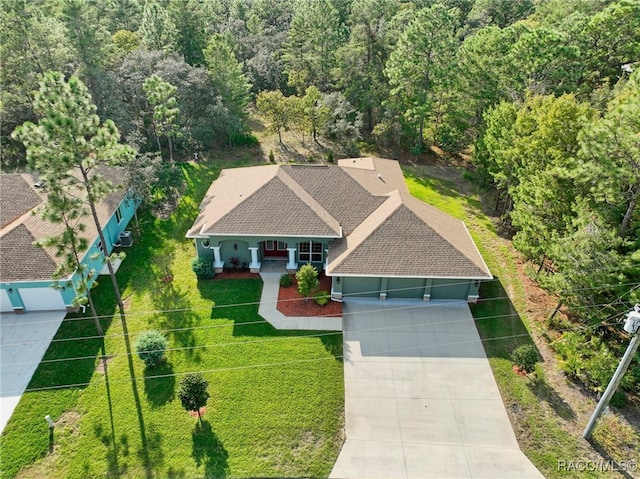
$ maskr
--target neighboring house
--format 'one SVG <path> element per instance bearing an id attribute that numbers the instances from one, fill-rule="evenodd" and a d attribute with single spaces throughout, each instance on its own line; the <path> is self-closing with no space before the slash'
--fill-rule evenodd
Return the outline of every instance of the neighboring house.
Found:
<path id="1" fill-rule="evenodd" d="M 32 245 L 35 241 L 60 234 L 64 226 L 43 220 L 36 212 L 46 204 L 46 185 L 41 185 L 35 176 L 27 174 L 1 174 L 0 179 L 0 307 L 1 313 L 52 310 L 73 310 L 73 300 L 76 295 L 75 289 L 78 283 L 78 275 L 71 272 L 59 280 L 52 277 L 61 262 L 53 248 L 39 248 Z M 126 200 L 122 189 L 108 195 L 97 204 L 98 215 L 108 244 L 102 246 L 92 218 L 88 216 L 78 219 L 86 225 L 85 236 L 90 247 L 83 255 L 82 261 L 98 273 L 104 268 L 103 256 L 95 253 L 102 252 L 111 253 L 122 237 L 127 243 L 131 233 L 123 233 L 135 211 L 134 202 Z"/>
<path id="2" fill-rule="evenodd" d="M 295 271 L 304 263 L 311 263 L 332 278 L 331 299 L 338 300 L 353 296 L 386 299 L 403 298 L 436 299 L 477 300 L 480 282 L 493 278 L 463 222 L 411 196 L 398 163 L 394 161 L 376 158 L 341 159 L 336 166 L 290 165 L 270 165 L 223 170 L 208 190 L 200 206 L 200 213 L 187 234 L 187 238 L 194 238 L 198 257 L 212 261 L 217 273 L 235 257 L 252 271 L 258 273 L 264 260 L 283 260 L 283 270 Z"/>

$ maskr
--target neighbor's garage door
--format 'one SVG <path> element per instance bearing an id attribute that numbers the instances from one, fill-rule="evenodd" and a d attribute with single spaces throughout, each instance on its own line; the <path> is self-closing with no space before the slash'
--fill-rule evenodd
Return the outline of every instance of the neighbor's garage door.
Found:
<path id="1" fill-rule="evenodd" d="M 6 290 L 2 289 L 0 291 L 0 312 L 13 312 L 13 308 L 8 294 Z"/>
<path id="2" fill-rule="evenodd" d="M 350 297 L 374 297 L 379 298 L 380 290 L 380 278 L 368 277 L 343 277 L 343 298 L 347 299 Z"/>
<path id="3" fill-rule="evenodd" d="M 56 310 L 66 309 L 63 299 L 60 292 L 50 287 L 43 288 L 23 288 L 18 290 L 26 311 L 33 311 Z"/>

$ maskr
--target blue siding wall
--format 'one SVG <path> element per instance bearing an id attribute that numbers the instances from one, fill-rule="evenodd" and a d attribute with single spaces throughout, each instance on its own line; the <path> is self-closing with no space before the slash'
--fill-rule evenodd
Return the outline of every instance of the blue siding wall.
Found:
<path id="1" fill-rule="evenodd" d="M 0 284 L 0 288 L 6 290 L 12 306 L 16 308 L 25 308 L 17 289 L 52 287 L 53 284 L 57 284 L 57 288 L 63 299 L 66 306 L 71 307 L 76 294 L 75 289 L 79 282 L 79 275 L 75 274 L 70 281 L 65 280 L 21 281 Z M 127 201 L 123 200 L 120 205 L 118 213 L 114 213 L 103 227 L 103 231 L 107 242 L 106 249 L 108 253 L 112 253 L 118 241 L 118 236 L 127 226 L 134 215 L 137 205 L 133 200 Z M 94 273 L 94 277 L 90 280 L 89 285 L 95 281 L 104 264 L 103 256 L 98 246 L 100 241 L 98 236 L 84 256 L 83 261 Z M 12 289 L 12 293 L 8 293 L 8 289 Z"/>

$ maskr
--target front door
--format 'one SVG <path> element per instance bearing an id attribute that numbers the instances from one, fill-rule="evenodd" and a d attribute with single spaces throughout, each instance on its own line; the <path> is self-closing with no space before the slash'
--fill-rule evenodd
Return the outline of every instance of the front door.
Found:
<path id="1" fill-rule="evenodd" d="M 288 254 L 287 249 L 287 244 L 283 242 L 279 241 L 271 240 L 263 242 L 264 253 L 264 257 L 282 257 L 286 258 Z"/>

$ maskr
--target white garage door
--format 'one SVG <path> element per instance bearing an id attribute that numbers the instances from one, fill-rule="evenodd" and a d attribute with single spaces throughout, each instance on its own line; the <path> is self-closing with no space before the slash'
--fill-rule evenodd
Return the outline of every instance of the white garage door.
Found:
<path id="1" fill-rule="evenodd" d="M 34 311 L 57 310 L 65 309 L 65 305 L 60 292 L 50 287 L 43 288 L 24 288 L 18 290 L 26 311 Z"/>
<path id="2" fill-rule="evenodd" d="M 0 291 L 0 312 L 13 312 L 13 308 L 8 294 L 6 290 L 2 289 Z"/>

